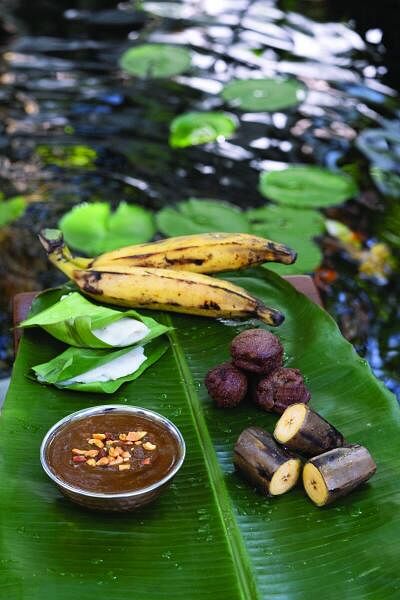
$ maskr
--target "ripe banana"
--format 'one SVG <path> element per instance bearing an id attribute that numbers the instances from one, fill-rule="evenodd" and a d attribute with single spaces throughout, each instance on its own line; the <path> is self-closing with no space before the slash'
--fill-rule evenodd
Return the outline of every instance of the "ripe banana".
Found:
<path id="1" fill-rule="evenodd" d="M 148 268 L 118 265 L 112 266 L 101 266 L 94 268 L 77 268 L 64 244 L 62 234 L 57 230 L 43 230 L 39 238 L 47 253 L 50 260 L 71 279 L 78 285 L 82 292 L 104 303 L 130 307 L 138 307 L 213 317 L 257 317 L 270 325 L 280 325 L 285 318 L 279 311 L 268 308 L 258 300 L 247 293 L 244 289 L 224 280 L 215 279 L 206 275 L 168 269 Z"/>
<path id="2" fill-rule="evenodd" d="M 252 235 L 240 233 L 207 233 L 195 235 L 174 237 L 150 243 L 129 246 L 103 254 L 93 259 L 77 257 L 73 260 L 82 268 L 117 265 L 158 268 L 167 268 L 202 273 L 212 273 L 239 269 L 266 262 L 276 262 L 286 264 L 291 264 L 295 261 L 297 256 L 296 252 L 285 245 Z"/>
<path id="3" fill-rule="evenodd" d="M 175 237 L 155 242 L 122 248 L 102 255 L 96 258 L 90 263 L 90 267 L 117 265 L 162 268 L 167 268 L 202 273 L 211 273 L 239 269 L 269 261 L 291 264 L 295 261 L 297 256 L 296 252 L 284 245 L 256 236 L 240 233 L 208 233 L 195 235 Z"/>
<path id="4" fill-rule="evenodd" d="M 334 449 L 310 459 L 305 465 L 303 471 L 303 483 L 306 493 L 317 506 L 324 506 L 348 494 L 372 477 L 376 470 L 376 465 L 369 451 L 361 445 L 353 444 L 347 446 Z"/>

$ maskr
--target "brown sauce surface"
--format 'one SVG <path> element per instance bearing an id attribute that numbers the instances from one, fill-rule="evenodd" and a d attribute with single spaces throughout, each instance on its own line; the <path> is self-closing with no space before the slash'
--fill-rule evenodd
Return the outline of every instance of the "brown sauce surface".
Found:
<path id="1" fill-rule="evenodd" d="M 179 453 L 178 442 L 170 432 L 165 427 L 150 419 L 133 415 L 111 413 L 113 414 L 93 415 L 68 424 L 57 432 L 48 445 L 46 456 L 50 468 L 60 479 L 69 484 L 84 490 L 102 493 L 119 493 L 132 491 L 147 487 L 163 479 L 171 470 L 176 462 Z M 153 451 L 145 451 L 141 445 L 132 445 L 128 447 L 132 457 L 130 470 L 119 471 L 117 467 L 91 467 L 84 463 L 77 464 L 73 462 L 72 448 L 88 450 L 96 447 L 88 444 L 88 439 L 92 437 L 93 433 L 108 432 L 117 438 L 120 433 L 127 433 L 131 431 L 147 431 L 146 439 L 157 446 Z M 150 464 L 143 464 L 143 460 L 148 459 L 152 460 Z"/>

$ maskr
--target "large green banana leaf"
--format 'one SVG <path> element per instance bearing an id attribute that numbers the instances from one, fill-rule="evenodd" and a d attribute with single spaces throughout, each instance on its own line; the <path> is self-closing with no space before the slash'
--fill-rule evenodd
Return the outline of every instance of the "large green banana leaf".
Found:
<path id="1" fill-rule="evenodd" d="M 241 429 L 253 423 L 271 430 L 277 418 L 248 405 L 230 411 L 214 409 L 202 383 L 207 369 L 228 357 L 228 346 L 239 327 L 200 318 L 156 314 L 156 318 L 175 328 L 170 334 L 171 349 L 139 379 L 120 388 L 112 401 L 155 409 L 173 420 L 182 431 L 187 443 L 187 460 L 169 489 L 155 503 L 135 513 L 122 515 L 95 513 L 78 508 L 62 497 L 41 470 L 38 457 L 40 441 L 48 428 L 62 416 L 84 407 L 109 402 L 109 396 L 82 394 L 42 386 L 25 378 L 30 366 L 53 358 L 61 346 L 42 331 L 29 331 L 24 334 L 0 424 L 1 537 L 0 558 L 0 598 L 15 600 L 91 600 L 96 597 L 162 600 L 317 600 L 384 600 L 400 598 L 400 558 L 399 409 L 393 396 L 372 376 L 368 366 L 343 339 L 331 317 L 277 276 L 261 268 L 230 278 L 287 315 L 279 331 L 287 352 L 287 363 L 303 370 L 312 392 L 312 405 L 339 428 L 349 440 L 367 445 L 376 460 L 379 469 L 369 484 L 324 510 L 313 506 L 300 487 L 283 496 L 270 499 L 259 495 L 233 473 L 230 451 Z"/>

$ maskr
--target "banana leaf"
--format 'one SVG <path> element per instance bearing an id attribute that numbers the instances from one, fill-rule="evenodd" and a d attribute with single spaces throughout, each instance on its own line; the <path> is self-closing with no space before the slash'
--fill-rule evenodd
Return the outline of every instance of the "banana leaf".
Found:
<path id="1" fill-rule="evenodd" d="M 320 510 L 309 501 L 300 486 L 282 497 L 268 498 L 257 493 L 233 472 L 232 446 L 243 428 L 256 424 L 271 431 L 277 419 L 248 403 L 231 410 L 215 409 L 202 382 L 208 369 L 229 357 L 229 343 L 235 334 L 252 323 L 237 325 L 194 317 L 156 314 L 156 318 L 174 328 L 169 333 L 172 349 L 136 380 L 117 390 L 112 402 L 144 406 L 166 415 L 181 429 L 187 444 L 187 459 L 171 486 L 156 502 L 128 516 L 87 512 L 64 499 L 41 470 L 38 457 L 40 443 L 47 429 L 63 416 L 84 407 L 108 402 L 104 395 L 79 393 L 39 386 L 25 377 L 33 364 L 47 361 L 59 351 L 59 343 L 36 329 L 24 333 L 0 423 L 0 476 L 2 481 L 0 503 L 0 596 L 16 600 L 40 600 L 46 598 L 90 600 L 94 597 L 137 597 L 155 600 L 311 600 L 319 597 L 329 600 L 394 600 L 400 597 L 398 570 L 400 543 L 400 455 L 398 448 L 400 417 L 396 399 L 374 378 L 366 362 L 359 358 L 329 315 L 273 273 L 260 268 L 228 278 L 286 314 L 285 323 L 276 331 L 285 345 L 287 364 L 302 369 L 312 393 L 311 405 L 343 432 L 349 441 L 367 445 L 379 468 L 369 483 L 333 505 Z"/>
<path id="2" fill-rule="evenodd" d="M 129 374 L 110 381 L 100 381 L 84 383 L 67 383 L 67 381 L 89 371 L 105 365 L 131 352 L 133 347 L 124 348 L 118 351 L 113 351 L 97 349 L 75 348 L 71 347 L 47 362 L 32 367 L 38 381 L 42 383 L 52 384 L 59 388 L 83 392 L 114 393 L 123 383 L 137 379 L 143 372 L 157 361 L 168 350 L 168 343 L 164 340 L 157 339 L 145 346 L 145 359 L 135 371 Z"/>
<path id="3" fill-rule="evenodd" d="M 131 318 L 142 323 L 147 327 L 148 332 L 144 331 L 145 336 L 137 339 L 135 343 L 142 345 L 166 332 L 168 328 L 147 316 L 143 316 L 133 310 L 122 311 L 92 303 L 79 293 L 69 291 L 67 286 L 43 292 L 35 299 L 32 309 L 28 318 L 21 323 L 20 327 L 24 328 L 40 326 L 54 337 L 72 346 L 92 348 L 111 348 L 115 346 L 104 341 L 95 335 L 94 331 L 103 328 L 124 318 Z"/>

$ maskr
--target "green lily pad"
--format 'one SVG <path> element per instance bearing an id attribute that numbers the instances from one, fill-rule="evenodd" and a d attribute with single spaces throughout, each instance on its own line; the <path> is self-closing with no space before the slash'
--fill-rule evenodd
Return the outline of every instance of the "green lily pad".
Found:
<path id="1" fill-rule="evenodd" d="M 4 226 L 16 220 L 24 214 L 27 204 L 27 202 L 23 196 L 17 196 L 4 201 L 1 195 L 0 198 L 0 227 Z"/>
<path id="2" fill-rule="evenodd" d="M 63 232 L 66 242 L 74 248 L 90 255 L 94 255 L 129 245 L 142 243 L 150 240 L 156 232 L 153 213 L 140 206 L 121 202 L 115 212 L 111 213 L 110 205 L 105 202 L 96 202 L 89 204 L 85 203 L 77 206 L 63 216 L 59 223 L 59 227 Z"/>
<path id="3" fill-rule="evenodd" d="M 155 78 L 170 77 L 181 73 L 187 70 L 191 64 L 191 54 L 186 48 L 182 47 L 163 44 L 144 44 L 142 45 L 133 47 L 125 51 L 122 55 L 119 60 L 120 67 L 131 75 L 150 78 Z"/>
<path id="4" fill-rule="evenodd" d="M 305 90 L 303 85 L 295 79 L 279 79 L 267 78 L 265 79 L 237 80 L 230 83 L 225 86 L 222 92 L 223 99 L 233 106 L 243 110 L 252 111 L 274 111 L 284 109 L 299 104 L 305 97 Z"/>
<path id="5" fill-rule="evenodd" d="M 156 220 L 158 228 L 164 235 L 173 236 L 212 232 L 250 232 L 250 227 L 249 222 L 245 214 L 238 208 L 231 204 L 216 200 L 200 199 L 191 198 L 185 202 L 181 202 L 174 207 L 166 207 L 160 210 L 156 216 Z"/>
<path id="6" fill-rule="evenodd" d="M 318 211 L 311 209 L 301 209 L 272 204 L 259 208 L 250 210 L 245 213 L 251 224 L 252 232 L 257 235 L 282 242 L 297 251 L 298 255 L 296 262 L 291 265 L 267 264 L 263 266 L 282 275 L 289 274 L 303 274 L 313 272 L 320 264 L 322 260 L 322 253 L 319 247 L 312 238 L 323 233 L 325 226 L 324 218 Z"/>
<path id="7" fill-rule="evenodd" d="M 299 209 L 281 205 L 270 204 L 263 207 L 246 211 L 246 215 L 250 222 L 253 230 L 258 228 L 267 229 L 271 232 L 270 238 L 274 239 L 273 235 L 279 239 L 283 236 L 298 238 L 299 236 L 304 237 L 311 238 L 324 232 L 324 219 L 321 213 L 312 209 Z"/>
<path id="8" fill-rule="evenodd" d="M 290 244 L 282 236 L 281 241 L 297 251 L 297 259 L 295 263 L 291 265 L 286 265 L 271 263 L 266 263 L 262 266 L 283 276 L 286 275 L 309 274 L 313 273 L 321 264 L 323 257 L 323 253 L 317 244 L 313 240 L 306 238 L 299 237 L 297 239 L 293 238 L 290 239 Z M 261 230 L 258 235 L 262 235 Z"/>
<path id="9" fill-rule="evenodd" d="M 94 164 L 97 157 L 97 153 L 94 149 L 84 145 L 61 146 L 41 144 L 37 146 L 36 151 L 43 162 L 50 165 L 55 165 L 66 168 L 89 168 L 94 167 Z"/>
<path id="10" fill-rule="evenodd" d="M 237 127 L 237 121 L 230 115 L 223 112 L 189 112 L 176 117 L 172 122 L 170 126 L 170 135 L 169 142 L 172 147 L 177 148 L 181 148 L 194 145 L 198 145 L 217 140 L 221 137 L 228 138 L 233 135 Z"/>
<path id="11" fill-rule="evenodd" d="M 260 192 L 268 198 L 289 206 L 298 207 L 324 207 L 336 205 L 357 195 L 358 191 L 357 185 L 351 177 L 341 172 L 333 172 L 320 167 L 304 165 L 295 165 L 278 171 L 263 172 L 260 177 Z"/>

